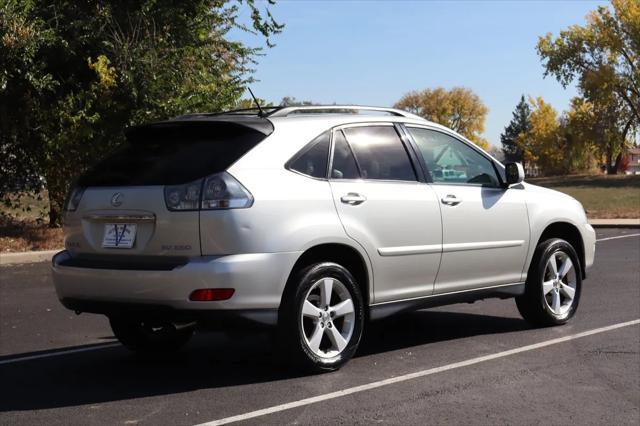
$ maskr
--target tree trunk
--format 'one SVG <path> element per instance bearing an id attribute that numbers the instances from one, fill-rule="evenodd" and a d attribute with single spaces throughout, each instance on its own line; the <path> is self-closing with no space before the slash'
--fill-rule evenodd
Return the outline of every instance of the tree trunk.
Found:
<path id="1" fill-rule="evenodd" d="M 607 174 L 616 174 L 617 170 L 616 171 L 615 166 L 616 165 L 612 166 L 612 156 L 613 155 L 611 146 L 607 148 L 606 159 L 606 166 Z"/>
<path id="2" fill-rule="evenodd" d="M 617 174 L 618 170 L 619 170 L 626 146 L 626 138 L 629 131 L 633 122 L 633 118 L 628 120 L 624 128 L 622 135 L 621 141 L 620 152 L 617 156 L 613 165 L 611 165 L 611 158 L 608 159 L 608 174 Z M 608 154 L 610 158 L 612 156 Z"/>
<path id="3" fill-rule="evenodd" d="M 616 157 L 616 159 L 613 166 L 614 173 L 612 174 L 617 174 L 620 167 L 622 160 L 623 154 L 621 151 Z"/>
<path id="4" fill-rule="evenodd" d="M 49 228 L 55 228 L 60 227 L 61 223 L 61 213 L 58 207 L 52 203 L 50 201 L 49 210 Z"/>

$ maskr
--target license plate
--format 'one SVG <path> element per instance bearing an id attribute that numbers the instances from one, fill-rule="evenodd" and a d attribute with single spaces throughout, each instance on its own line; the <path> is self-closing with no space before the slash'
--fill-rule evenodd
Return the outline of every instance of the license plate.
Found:
<path id="1" fill-rule="evenodd" d="M 117 224 L 105 224 L 104 235 L 102 245 L 103 248 L 119 248 L 128 249 L 132 248 L 135 241 L 136 231 L 136 224 L 119 223 Z"/>

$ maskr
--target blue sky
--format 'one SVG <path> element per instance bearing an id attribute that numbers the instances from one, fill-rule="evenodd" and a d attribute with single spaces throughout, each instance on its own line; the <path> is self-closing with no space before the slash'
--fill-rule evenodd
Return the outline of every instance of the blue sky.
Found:
<path id="1" fill-rule="evenodd" d="M 254 77 L 259 80 L 251 86 L 256 96 L 278 103 L 284 96 L 324 103 L 347 103 L 390 106 L 408 91 L 439 86 L 447 88 L 458 86 L 468 87 L 478 94 L 489 109 L 484 136 L 493 144 L 499 145 L 499 136 L 511 118 L 511 113 L 522 94 L 541 96 L 560 112 L 568 107 L 569 99 L 576 94 L 575 88 L 564 89 L 553 77 L 543 78 L 543 68 L 535 50 L 538 37 L 548 32 L 558 34 L 560 30 L 574 24 L 583 24 L 585 15 L 605 2 L 587 0 L 555 1 L 308 1 L 281 0 L 270 9 L 278 21 L 286 25 L 283 32 L 272 39 L 276 47 L 265 50 L 266 55 L 259 58 Z M 233 36 L 254 46 L 260 43 L 260 38 L 234 32 Z"/>

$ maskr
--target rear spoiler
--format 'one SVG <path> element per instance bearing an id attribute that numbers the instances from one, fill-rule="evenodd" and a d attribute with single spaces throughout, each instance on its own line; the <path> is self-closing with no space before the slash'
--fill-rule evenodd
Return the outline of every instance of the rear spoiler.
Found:
<path id="1" fill-rule="evenodd" d="M 168 120 L 130 127 L 125 130 L 125 135 L 130 142 L 135 143 L 136 140 L 145 139 L 152 135 L 161 139 L 169 134 L 176 132 L 184 132 L 190 134 L 206 134 L 212 132 L 228 131 L 234 129 L 260 133 L 265 137 L 271 134 L 274 130 L 273 125 L 269 119 L 253 116 L 217 116 L 187 115 Z"/>

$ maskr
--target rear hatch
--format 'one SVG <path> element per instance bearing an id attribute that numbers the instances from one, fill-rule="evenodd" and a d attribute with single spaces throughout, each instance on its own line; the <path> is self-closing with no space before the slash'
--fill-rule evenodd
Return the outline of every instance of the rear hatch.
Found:
<path id="1" fill-rule="evenodd" d="M 92 259 L 98 262 L 111 258 L 134 255 L 138 259 L 164 257 L 184 258 L 201 255 L 199 220 L 200 198 L 204 177 L 222 172 L 271 133 L 273 128 L 267 119 L 239 117 L 226 120 L 206 117 L 191 117 L 132 128 L 128 131 L 126 143 L 79 178 L 68 199 L 64 219 L 66 248 L 77 258 Z M 178 204 L 168 197 L 180 197 Z"/>

